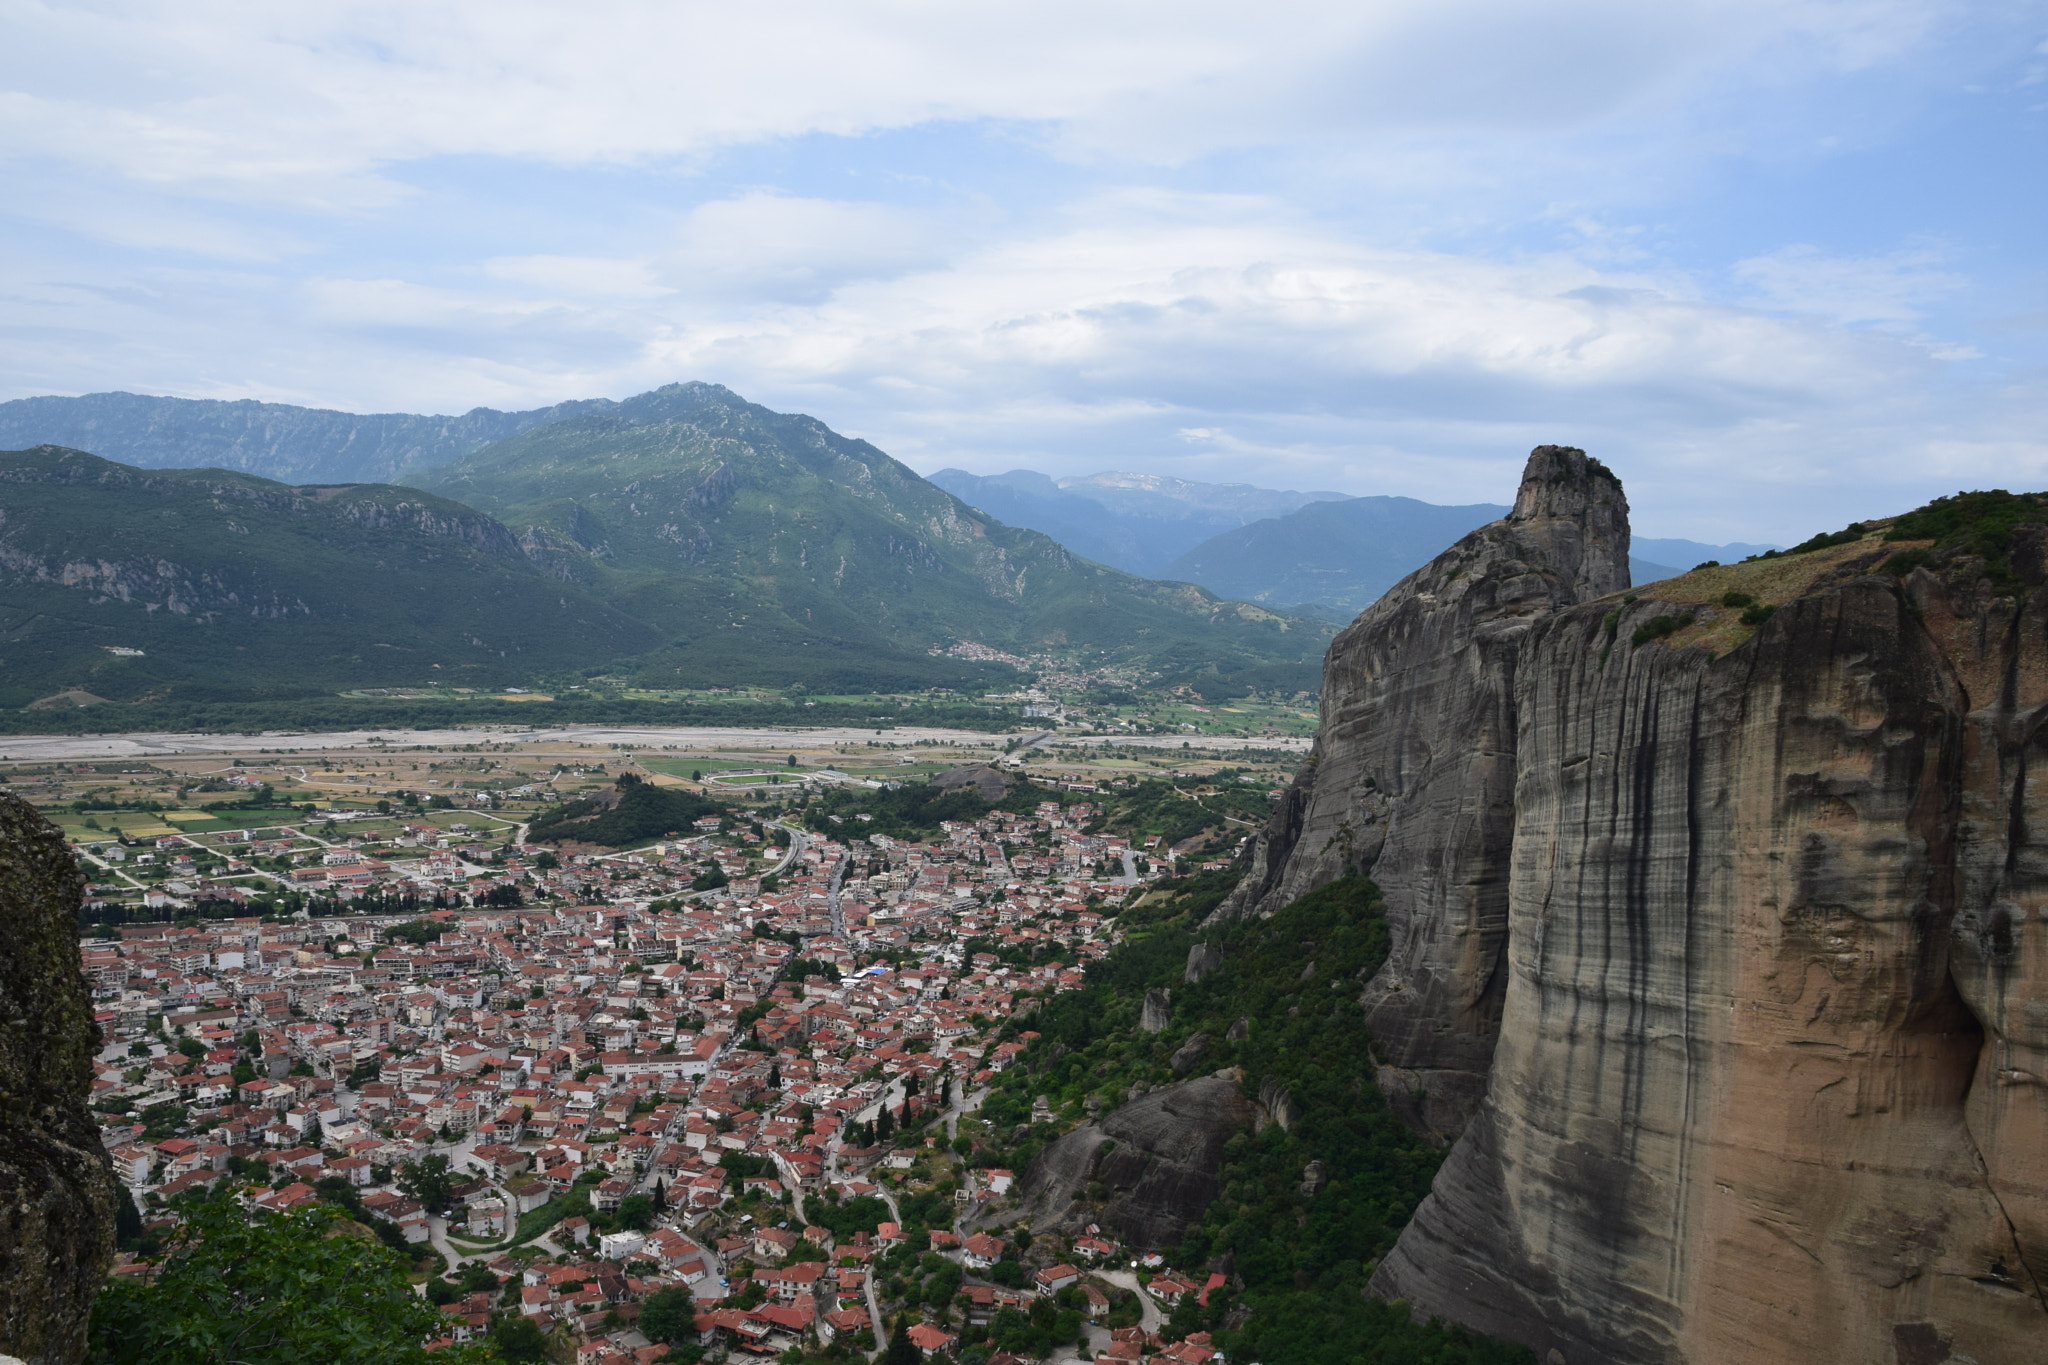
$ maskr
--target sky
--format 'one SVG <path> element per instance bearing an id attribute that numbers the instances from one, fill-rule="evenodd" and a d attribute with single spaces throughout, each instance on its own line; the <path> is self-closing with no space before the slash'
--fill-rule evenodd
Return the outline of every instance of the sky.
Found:
<path id="1" fill-rule="evenodd" d="M 1506 501 L 1532 444 L 1577 444 L 1623 476 L 1639 534 L 1786 543 L 1966 487 L 2048 488 L 2048 4 L 1910 0 L 1270 0 L 686 3 L 0 3 L 0 398 L 110 390 L 288 402 L 363 412 L 516 409 L 702 379 L 872 441 L 918 470 L 1134 472 L 1455 503 Z"/>

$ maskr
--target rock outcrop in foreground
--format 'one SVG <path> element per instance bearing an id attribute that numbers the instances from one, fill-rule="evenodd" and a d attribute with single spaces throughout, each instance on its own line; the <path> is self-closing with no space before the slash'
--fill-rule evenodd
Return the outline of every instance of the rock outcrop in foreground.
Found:
<path id="1" fill-rule="evenodd" d="M 1812 553 L 1701 571 L 1621 597 L 1626 531 L 1618 485 L 1576 451 L 1533 455 L 1514 516 L 1468 537 L 1365 614 L 1331 648 L 1319 745 L 1263 839 L 1263 867 L 1228 913 L 1259 913 L 1356 866 L 1386 891 L 1394 952 L 1367 992 L 1383 1066 L 1424 1093 L 1409 1121 L 1456 1141 L 1432 1191 L 1373 1280 L 1376 1293 L 1579 1362 L 2001 1362 L 2039 1359 L 2048 1323 L 2048 787 L 2028 780 L 2048 767 L 2048 530 L 2021 526 L 1996 577 L 1959 552 L 1879 570 L 1904 545 L 1867 536 Z M 1545 507 L 1560 524 L 1533 538 L 1522 509 Z M 1620 543 L 1613 566 L 1572 549 Z"/>
<path id="2" fill-rule="evenodd" d="M 66 1365 L 84 1358 L 88 1316 L 113 1254 L 115 1181 L 87 1107 L 96 1041 L 89 994 L 78 963 L 76 924 L 84 883 L 59 831 L 19 798 L 0 792 L 0 1352 L 37 1365 Z"/>

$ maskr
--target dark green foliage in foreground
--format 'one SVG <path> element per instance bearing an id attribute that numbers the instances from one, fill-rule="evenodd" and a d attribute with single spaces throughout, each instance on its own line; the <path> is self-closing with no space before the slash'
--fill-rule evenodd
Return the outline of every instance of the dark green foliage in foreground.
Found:
<path id="1" fill-rule="evenodd" d="M 667 835 L 690 833 L 695 819 L 724 814 L 725 807 L 684 789 L 658 787 L 630 773 L 620 776 L 615 784 L 616 802 L 591 797 L 564 805 L 539 817 L 529 829 L 529 838 L 536 841 L 572 839 L 615 848 L 662 838 Z"/>
<path id="2" fill-rule="evenodd" d="M 340 1210 L 314 1204 L 286 1214 L 250 1214 L 229 1198 L 190 1205 L 187 1225 L 148 1283 L 124 1276 L 111 1281 L 94 1308 L 89 1359 L 96 1365 L 215 1365 L 226 1361 L 253 1365 L 425 1365 L 479 1365 L 496 1357 L 479 1344 L 444 1348 L 429 1355 L 422 1346 L 445 1331 L 445 1319 L 406 1282 L 407 1260 L 347 1226 Z"/>
<path id="3" fill-rule="evenodd" d="M 1429 1187 L 1442 1156 L 1393 1118 L 1375 1084 L 1359 990 L 1389 950 L 1378 890 L 1365 878 L 1346 878 L 1301 898 L 1270 919 L 1204 931 L 1198 925 L 1234 880 L 1235 872 L 1162 884 L 1180 895 L 1167 916 L 1133 930 L 1130 942 L 1089 970 L 1087 987 L 1048 1000 L 1034 1025 L 1042 1035 L 984 1107 L 998 1132 L 1026 1119 L 1032 1095 L 1047 1094 L 1057 1106 L 1078 1102 L 1090 1091 L 1111 1094 L 1139 1079 L 1156 1085 L 1175 1079 L 1165 1060 L 1197 1030 L 1211 1040 L 1201 1071 L 1241 1066 L 1249 1093 L 1269 1077 L 1286 1086 L 1304 1113 L 1289 1132 L 1275 1126 L 1231 1139 L 1219 1178 L 1220 1195 L 1171 1259 L 1191 1270 L 1230 1255 L 1251 1315 L 1239 1330 L 1219 1330 L 1219 1345 L 1233 1359 L 1328 1365 L 1360 1361 L 1501 1365 L 1530 1359 L 1523 1349 L 1408 1320 L 1407 1312 L 1364 1298 L 1364 1285 Z M 1149 1038 L 1134 1028 L 1145 989 L 1165 986 L 1173 990 L 1173 1023 Z M 1224 947 L 1225 965 L 1192 986 L 1182 984 L 1188 948 L 1201 939 Z M 1330 1182 L 1312 1198 L 1300 1194 L 1302 1171 L 1311 1159 L 1325 1162 Z M 1003 1164 L 1026 1160 L 1051 1132 L 1036 1133 Z M 1249 1021 L 1248 1037 L 1233 1044 L 1225 1036 L 1240 1017 Z"/>

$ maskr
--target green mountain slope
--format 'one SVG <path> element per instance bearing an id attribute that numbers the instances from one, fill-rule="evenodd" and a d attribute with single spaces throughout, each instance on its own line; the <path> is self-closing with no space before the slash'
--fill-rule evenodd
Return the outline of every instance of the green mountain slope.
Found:
<path id="1" fill-rule="evenodd" d="M 665 632 L 667 643 L 644 659 L 640 680 L 652 686 L 762 682 L 842 689 L 959 683 L 984 674 L 931 652 L 965 640 L 1009 651 L 1061 650 L 1088 664 L 1131 663 L 1222 689 L 1251 685 L 1314 688 L 1330 628 L 1215 596 L 1191 585 L 1148 581 L 1080 558 L 1049 538 L 979 514 L 867 443 L 838 435 L 813 418 L 768 412 L 715 385 L 672 385 L 598 413 L 553 422 L 409 478 L 409 482 L 482 509 L 519 530 L 528 551 L 550 574 L 603 591 L 608 601 Z"/>
<path id="2" fill-rule="evenodd" d="M 543 575 L 503 526 L 467 507 L 412 489 L 380 485 L 298 488 L 223 470 L 143 471 L 73 450 L 47 447 L 0 454 L 0 706 L 18 707 L 71 688 L 109 699 L 249 699 L 303 695 L 362 685 L 492 686 L 644 652 L 658 637 L 581 587 Z"/>

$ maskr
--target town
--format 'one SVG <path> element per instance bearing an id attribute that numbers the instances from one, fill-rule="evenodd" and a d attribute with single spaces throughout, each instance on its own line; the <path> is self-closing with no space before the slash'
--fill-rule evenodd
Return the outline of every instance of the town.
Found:
<path id="1" fill-rule="evenodd" d="M 285 765 L 253 763 L 219 784 L 248 798 L 251 824 L 223 805 L 152 837 L 70 828 L 90 877 L 81 954 L 104 1042 L 93 1104 L 128 1196 L 119 1274 L 144 1274 L 188 1201 L 225 1186 L 262 1211 L 332 1204 L 413 1262 L 420 1291 L 442 1307 L 449 1343 L 518 1331 L 578 1365 L 732 1357 L 856 1359 L 905 1334 L 925 1357 L 989 1363 L 1071 1357 L 1198 1362 L 1215 1357 L 1199 1313 L 1214 1285 L 1175 1275 L 1102 1229 L 1063 1239 L 1016 1227 L 1008 1137 L 980 1118 L 980 1104 L 1034 1039 L 1032 1015 L 1121 942 L 1120 912 L 1160 877 L 1222 864 L 1243 838 L 1242 817 L 1194 838 L 1109 832 L 1113 788 L 1098 781 L 1019 786 L 992 766 L 932 769 L 938 790 L 980 792 L 1004 804 L 909 833 L 892 807 L 855 811 L 843 772 L 805 784 L 795 760 L 675 776 L 620 760 L 553 764 L 554 788 L 506 764 L 489 789 L 445 776 L 491 760 L 441 754 L 410 790 L 357 791 L 327 805 L 279 795 Z M 563 788 L 609 800 L 653 786 L 737 798 L 656 839 L 617 849 L 524 837 Z"/>

